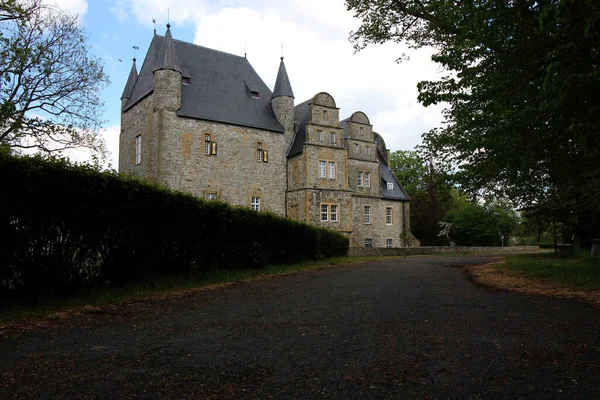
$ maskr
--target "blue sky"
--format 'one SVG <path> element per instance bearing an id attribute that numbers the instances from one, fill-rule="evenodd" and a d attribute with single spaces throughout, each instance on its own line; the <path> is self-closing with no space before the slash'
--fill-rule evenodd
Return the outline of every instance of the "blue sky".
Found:
<path id="1" fill-rule="evenodd" d="M 346 8 L 342 0 L 57 0 L 47 0 L 66 10 L 79 14 L 82 25 L 88 33 L 92 52 L 102 59 L 112 84 L 101 93 L 106 107 L 106 123 L 102 133 L 112 154 L 112 167 L 117 167 L 119 125 L 120 121 L 120 97 L 131 67 L 134 45 L 141 49 L 135 53 L 139 71 L 153 34 L 152 18 L 156 19 L 157 33 L 164 34 L 169 14 L 173 37 L 223 51 L 243 55 L 246 47 L 249 61 L 268 86 L 272 89 L 278 69 L 282 43 L 286 66 L 295 95 L 297 104 L 322 91 L 330 93 L 336 101 L 343 119 L 359 109 L 367 114 L 376 131 L 382 135 L 391 150 L 409 150 L 421 142 L 421 134 L 441 124 L 441 107 L 424 108 L 418 103 L 416 85 L 419 80 L 439 79 L 439 67 L 430 61 L 431 51 L 427 49 L 415 51 L 394 43 L 371 47 L 356 54 L 348 38 L 350 32 L 360 24 Z M 405 52 L 411 59 L 398 64 L 394 61 Z M 82 152 L 74 158 L 86 158 Z"/>

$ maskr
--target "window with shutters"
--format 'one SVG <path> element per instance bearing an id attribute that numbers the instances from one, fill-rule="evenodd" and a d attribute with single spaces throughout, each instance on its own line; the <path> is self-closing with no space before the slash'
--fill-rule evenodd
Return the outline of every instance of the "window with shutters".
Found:
<path id="1" fill-rule="evenodd" d="M 212 140 L 211 134 L 205 134 L 204 137 L 204 154 L 207 155 L 217 155 L 217 143 Z"/>
<path id="2" fill-rule="evenodd" d="M 267 150 L 264 149 L 264 145 L 263 142 L 257 142 L 256 159 L 259 162 L 268 162 L 268 154 Z"/>

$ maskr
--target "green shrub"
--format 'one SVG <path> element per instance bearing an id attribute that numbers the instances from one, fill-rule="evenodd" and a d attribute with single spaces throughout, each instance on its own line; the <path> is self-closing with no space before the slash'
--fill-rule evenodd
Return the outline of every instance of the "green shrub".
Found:
<path id="1" fill-rule="evenodd" d="M 64 160 L 0 155 L 0 235 L 0 295 L 20 300 L 37 301 L 46 297 L 68 295 L 86 288 L 101 285 L 120 285 L 148 278 L 154 275 L 183 275 L 195 270 L 223 267 L 232 268 L 258 267 L 273 263 L 288 263 L 317 258 L 345 255 L 348 249 L 348 239 L 339 233 L 289 220 L 267 213 L 258 213 L 246 208 L 237 208 L 218 201 L 207 202 L 192 196 L 107 172 L 100 172 L 88 166 L 74 166 Z"/>

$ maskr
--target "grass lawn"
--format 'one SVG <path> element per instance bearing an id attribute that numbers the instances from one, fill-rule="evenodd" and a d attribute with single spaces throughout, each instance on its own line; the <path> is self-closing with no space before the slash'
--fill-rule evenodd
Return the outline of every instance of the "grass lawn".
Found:
<path id="1" fill-rule="evenodd" d="M 600 257 L 591 258 L 589 252 L 582 252 L 575 256 L 560 254 L 548 253 L 526 254 L 510 256 L 506 256 L 506 262 L 497 266 L 498 268 L 517 272 L 519 276 L 526 278 L 536 278 L 557 283 L 578 289 L 589 290 L 600 290 Z"/>
<path id="2" fill-rule="evenodd" d="M 81 306 L 98 306 L 123 301 L 130 298 L 142 298 L 183 289 L 201 288 L 208 286 L 241 281 L 266 276 L 311 270 L 330 266 L 360 263 L 377 259 L 382 257 L 356 257 L 344 256 L 287 265 L 275 265 L 254 269 L 226 269 L 198 272 L 187 276 L 171 277 L 165 277 L 137 283 L 118 288 L 110 287 L 96 290 L 73 297 L 52 300 L 40 305 L 0 305 L 0 323 L 21 320 L 30 317 L 37 317 Z"/>

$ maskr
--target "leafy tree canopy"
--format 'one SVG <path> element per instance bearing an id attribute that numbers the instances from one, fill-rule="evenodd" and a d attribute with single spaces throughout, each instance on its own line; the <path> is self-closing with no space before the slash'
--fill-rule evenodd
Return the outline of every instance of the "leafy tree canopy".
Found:
<path id="1" fill-rule="evenodd" d="M 445 102 L 445 127 L 431 131 L 424 136 L 426 146 L 458 168 L 456 176 L 463 189 L 473 192 L 484 190 L 498 195 L 507 195 L 523 208 L 540 208 L 560 218 L 575 219 L 574 229 L 587 236 L 600 233 L 600 162 L 600 95 L 600 3 L 596 0 L 430 0 L 346 0 L 347 5 L 362 21 L 361 27 L 350 35 L 358 51 L 369 44 L 390 41 L 407 43 L 414 48 L 430 46 L 437 50 L 432 59 L 443 67 L 445 73 L 439 80 L 419 82 L 419 100 L 424 106 Z"/>
<path id="2" fill-rule="evenodd" d="M 106 149 L 97 131 L 102 123 L 103 104 L 100 100 L 100 91 L 109 83 L 99 58 L 90 55 L 85 32 L 79 24 L 77 17 L 45 4 L 40 0 L 5 0 L 0 5 L 0 113 L 0 142 L 9 145 L 14 152 L 23 149 L 36 149 L 49 154 L 76 147 L 86 147 L 95 151 L 97 155 L 104 156 Z"/>

